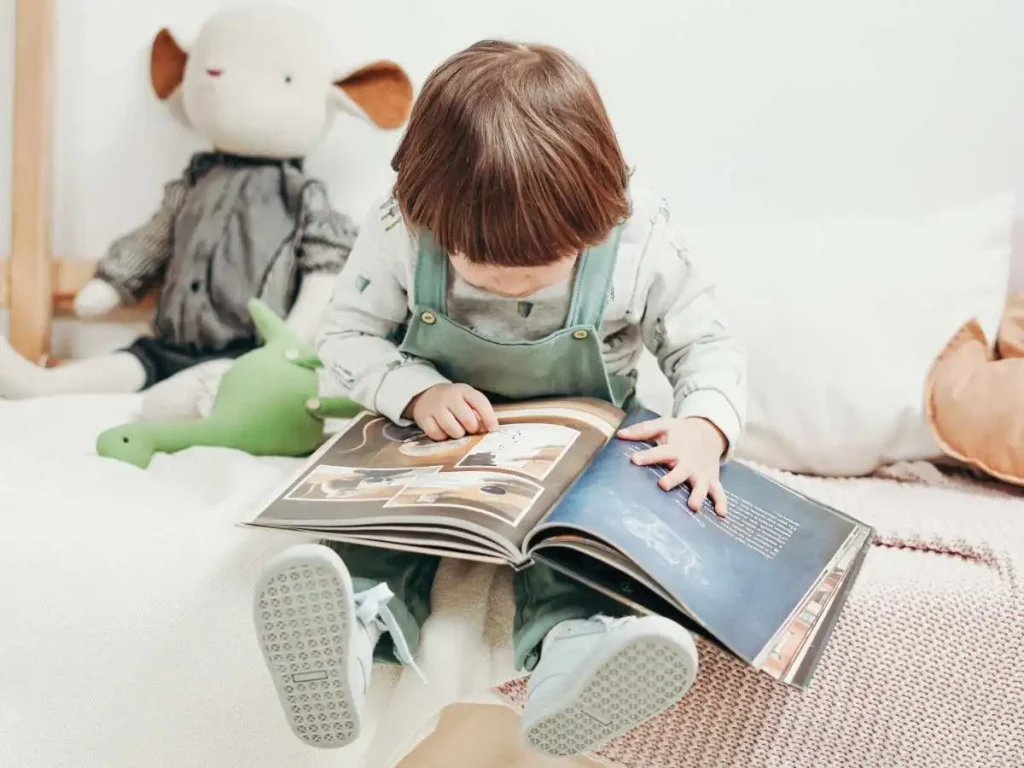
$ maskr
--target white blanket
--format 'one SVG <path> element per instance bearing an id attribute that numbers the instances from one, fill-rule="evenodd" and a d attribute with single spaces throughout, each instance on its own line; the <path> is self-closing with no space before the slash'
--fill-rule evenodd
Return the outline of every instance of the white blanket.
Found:
<path id="1" fill-rule="evenodd" d="M 343 751 L 318 751 L 291 737 L 257 647 L 250 612 L 255 576 L 268 557 L 301 537 L 237 527 L 300 462 L 257 458 L 228 450 L 196 449 L 157 458 L 147 471 L 97 458 L 92 447 L 99 430 L 133 417 L 140 401 L 133 397 L 65 397 L 0 405 L 0 766 L 23 768 L 176 768 L 350 766 L 354 768 L 391 768 L 432 730 L 439 710 L 453 701 L 499 701 L 490 689 L 511 677 L 511 571 L 450 560 L 440 569 L 419 660 L 430 682 L 424 686 L 412 671 L 377 666 L 369 704 L 370 726 L 363 739 Z M 873 480 L 840 481 L 790 477 L 797 488 L 857 515 L 878 529 L 877 546 L 845 611 L 811 693 L 797 697 L 704 644 L 698 685 L 679 707 L 601 751 L 604 764 L 643 768 L 730 764 L 799 765 L 810 755 L 832 755 L 843 765 L 937 764 L 954 754 L 960 764 L 1001 765 L 1024 749 L 1023 624 L 1024 522 L 1021 495 L 978 487 L 938 488 Z M 502 686 L 503 702 L 520 705 L 524 686 L 518 681 Z"/>
<path id="2" fill-rule="evenodd" d="M 285 766 L 392 766 L 432 729 L 439 710 L 452 701 L 496 701 L 489 688 L 513 676 L 510 641 L 512 607 L 509 570 L 449 560 L 443 566 L 434 589 L 434 613 L 426 626 L 420 663 L 430 682 L 424 686 L 411 671 L 377 666 L 370 701 L 370 730 L 358 743 L 340 752 L 311 749 L 291 736 L 261 659 L 251 620 L 252 583 L 265 559 L 301 537 L 239 528 L 253 505 L 300 464 L 297 460 L 261 459 L 222 449 L 195 448 L 172 456 L 158 455 L 147 471 L 95 456 L 94 441 L 100 430 L 135 417 L 140 403 L 136 396 L 77 396 L 0 403 L 0 628 L 0 765 L 22 768 L 89 768 Z"/>

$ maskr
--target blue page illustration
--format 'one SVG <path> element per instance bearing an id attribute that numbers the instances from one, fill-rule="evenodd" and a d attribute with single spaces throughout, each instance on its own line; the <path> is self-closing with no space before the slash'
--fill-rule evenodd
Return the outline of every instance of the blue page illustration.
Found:
<path id="1" fill-rule="evenodd" d="M 542 527 L 565 526 L 585 530 L 615 546 L 635 562 L 677 600 L 724 645 L 749 662 L 756 658 L 796 609 L 841 546 L 859 526 L 857 522 L 794 493 L 740 464 L 731 463 L 723 467 L 722 480 L 729 498 L 729 514 L 719 519 L 708 502 L 697 515 L 687 508 L 688 487 L 665 493 L 656 483 L 666 469 L 633 465 L 630 457 L 650 444 L 612 440 L 547 518 Z M 636 411 L 623 424 L 654 418 L 654 414 Z"/>

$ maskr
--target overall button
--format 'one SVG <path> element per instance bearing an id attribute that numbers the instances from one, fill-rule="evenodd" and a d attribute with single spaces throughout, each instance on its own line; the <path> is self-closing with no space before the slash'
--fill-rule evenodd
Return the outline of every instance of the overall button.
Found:
<path id="1" fill-rule="evenodd" d="M 586 340 L 589 336 L 589 331 L 582 329 L 578 329 L 572 332 L 573 339 L 581 340 Z"/>
<path id="2" fill-rule="evenodd" d="M 435 313 L 428 311 L 426 311 L 421 314 L 421 320 L 426 324 L 431 325 L 435 324 L 437 319 Z"/>
<path id="3" fill-rule="evenodd" d="M 198 293 L 201 287 L 201 283 L 197 280 L 191 283 L 190 288 L 193 293 Z"/>

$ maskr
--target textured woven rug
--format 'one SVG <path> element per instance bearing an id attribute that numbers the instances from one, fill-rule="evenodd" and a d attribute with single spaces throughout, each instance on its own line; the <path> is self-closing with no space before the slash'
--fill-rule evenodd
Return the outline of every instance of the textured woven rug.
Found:
<path id="1" fill-rule="evenodd" d="M 700 672 L 696 684 L 678 705 L 588 757 L 601 764 L 626 768 L 680 768 L 684 766 L 910 766 L 933 765 L 988 766 L 1021 765 L 1024 760 L 1024 540 L 1024 497 L 1009 490 L 928 471 L 926 467 L 897 467 L 887 473 L 888 479 L 827 480 L 772 473 L 781 481 L 874 525 L 879 532 L 808 691 L 801 692 L 783 687 L 709 643 L 700 641 Z M 526 679 L 515 679 L 497 690 L 513 708 L 522 710 Z"/>

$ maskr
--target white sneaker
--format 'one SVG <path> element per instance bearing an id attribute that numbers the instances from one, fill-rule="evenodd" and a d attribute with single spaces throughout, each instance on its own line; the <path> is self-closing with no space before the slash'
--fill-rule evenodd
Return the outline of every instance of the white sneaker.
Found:
<path id="1" fill-rule="evenodd" d="M 311 746 L 327 748 L 344 746 L 359 738 L 366 697 L 371 678 L 374 648 L 383 631 L 392 631 L 397 655 L 405 662 L 415 666 L 387 603 L 393 596 L 385 583 L 355 595 L 350 575 L 340 557 L 330 548 L 315 544 L 302 544 L 279 553 L 266 564 L 257 583 L 254 610 L 254 617 L 261 648 L 289 723 L 296 736 Z"/>
<path id="2" fill-rule="evenodd" d="M 577 755 L 592 751 L 665 710 L 682 698 L 695 681 L 698 664 L 697 649 L 690 634 L 681 626 L 665 618 L 653 616 L 613 619 L 599 616 L 592 619 L 564 621 L 553 628 L 544 639 L 541 658 L 529 681 L 527 701 L 522 720 L 523 737 L 528 746 L 540 752 L 555 756 Z"/>

